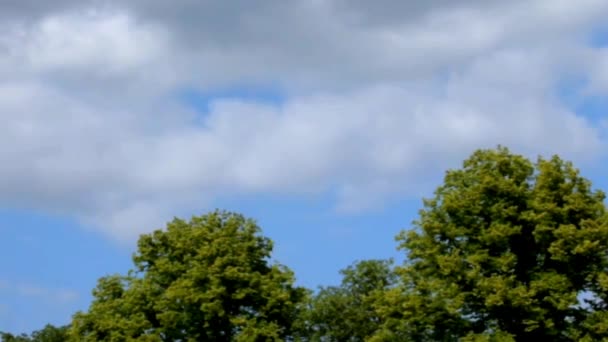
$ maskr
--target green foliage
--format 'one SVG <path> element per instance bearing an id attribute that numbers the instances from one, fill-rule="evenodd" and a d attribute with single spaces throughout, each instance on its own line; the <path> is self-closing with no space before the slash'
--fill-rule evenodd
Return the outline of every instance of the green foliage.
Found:
<path id="1" fill-rule="evenodd" d="M 395 284 L 396 276 L 392 269 L 392 260 L 367 260 L 358 262 L 341 271 L 343 278 L 341 285 L 337 287 L 323 287 L 312 299 L 309 310 L 305 315 L 305 319 L 308 325 L 306 335 L 307 339 L 311 341 L 318 341 L 353 342 L 364 341 L 373 334 L 382 324 L 382 318 L 377 314 L 375 306 L 386 290 Z"/>
<path id="2" fill-rule="evenodd" d="M 31 337 L 25 334 L 22 334 L 17 336 L 9 333 L 1 332 L 0 333 L 0 341 L 5 342 L 28 342 L 32 341 Z"/>
<path id="3" fill-rule="evenodd" d="M 315 295 L 295 286 L 293 273 L 283 265 L 269 263 L 273 243 L 262 235 L 255 222 L 237 214 L 218 211 L 186 221 L 175 219 L 165 229 L 141 236 L 133 260 L 136 267 L 126 275 L 114 275 L 101 278 L 93 292 L 94 299 L 88 311 L 76 313 L 70 329 L 48 326 L 30 336 L 1 333 L 2 341 L 24 342 L 89 341 L 218 341 L 399 342 L 452 341 L 475 342 L 550 341 L 608 341 L 608 217 L 602 192 L 593 190 L 590 184 L 573 165 L 558 158 L 529 160 L 501 147 L 491 150 L 479 150 L 465 161 L 462 168 L 448 171 L 433 198 L 426 199 L 412 230 L 403 232 L 396 238 L 407 257 L 403 266 L 393 268 L 391 260 L 372 260 L 357 262 L 341 271 L 343 278 L 340 286 L 322 287 Z"/>
<path id="4" fill-rule="evenodd" d="M 22 334 L 18 336 L 13 335 L 8 333 L 4 333 L 0 332 L 0 341 L 5 342 L 65 342 L 68 338 L 68 326 L 57 327 L 47 324 L 43 329 L 35 331 L 30 335 Z"/>
<path id="5" fill-rule="evenodd" d="M 159 230 L 141 237 L 138 243 L 138 250 L 133 259 L 136 268 L 126 276 L 109 276 L 101 279 L 93 292 L 94 300 L 87 312 L 74 315 L 71 333 L 72 340 L 79 341 L 278 341 L 287 338 L 291 333 L 293 322 L 296 318 L 298 306 L 305 294 L 304 290 L 293 286 L 293 273 L 284 266 L 269 263 L 273 242 L 260 235 L 260 230 L 255 222 L 237 214 L 217 211 L 206 215 L 192 218 L 190 222 L 177 219 L 169 223 L 166 230 Z"/>
<path id="6" fill-rule="evenodd" d="M 601 340 L 608 336 L 607 301 L 608 277 L 607 272 L 608 230 L 603 192 L 592 190 L 590 182 L 582 177 L 572 164 L 556 157 L 546 160 L 541 158 L 534 163 L 499 146 L 497 150 L 479 150 L 465 161 L 462 169 L 448 171 L 443 184 L 436 190 L 434 198 L 426 200 L 413 230 L 399 234 L 400 249 L 407 251 L 408 261 L 398 269 L 402 282 L 400 288 L 386 293 L 383 313 L 386 318 L 385 328 L 376 340 L 391 340 L 390 334 L 398 332 L 407 337 L 398 340 L 425 341 L 573 341 L 582 339 Z M 584 293 L 595 299 L 586 305 L 580 305 L 577 298 Z"/>

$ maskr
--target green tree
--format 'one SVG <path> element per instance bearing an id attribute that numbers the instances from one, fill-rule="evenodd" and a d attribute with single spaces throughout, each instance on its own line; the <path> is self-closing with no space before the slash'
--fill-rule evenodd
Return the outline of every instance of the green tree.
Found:
<path id="1" fill-rule="evenodd" d="M 30 342 L 33 340 L 27 334 L 15 335 L 8 333 L 4 332 L 0 332 L 0 341 L 5 342 Z"/>
<path id="2" fill-rule="evenodd" d="M 68 338 L 68 326 L 56 327 L 48 323 L 43 329 L 35 331 L 29 335 L 23 334 L 16 336 L 9 333 L 4 333 L 0 332 L 0 341 L 5 342 L 65 342 Z"/>
<path id="3" fill-rule="evenodd" d="M 275 341 L 286 339 L 291 333 L 292 325 L 298 314 L 298 307 L 305 294 L 304 290 L 293 285 L 294 279 L 292 272 L 282 265 L 269 263 L 273 245 L 269 239 L 260 235 L 260 229 L 255 222 L 238 214 L 216 211 L 204 216 L 194 217 L 188 222 L 176 218 L 169 223 L 166 230 L 158 230 L 150 234 L 141 236 L 138 243 L 138 250 L 133 257 L 135 268 L 125 276 L 115 275 L 102 278 L 93 292 L 94 299 L 88 311 L 78 313 L 74 316 L 71 332 L 72 340 L 79 341 Z"/>
<path id="4" fill-rule="evenodd" d="M 400 340 L 423 341 L 589 341 L 608 340 L 607 290 L 608 286 L 608 228 L 603 192 L 593 190 L 589 181 L 581 176 L 574 166 L 556 156 L 549 159 L 539 158 L 535 163 L 500 146 L 492 150 L 479 150 L 466 160 L 461 169 L 447 171 L 443 184 L 437 189 L 433 198 L 426 200 L 413 229 L 398 236 L 399 248 L 407 253 L 407 262 L 398 269 L 403 284 L 386 295 L 383 314 L 387 317 L 384 331 L 376 336 L 376 341 L 392 341 L 397 330 L 402 333 Z M 579 298 L 583 295 L 589 299 L 581 304 Z"/>
<path id="5" fill-rule="evenodd" d="M 376 312 L 376 302 L 383 296 L 384 292 L 395 284 L 396 278 L 392 268 L 392 260 L 367 260 L 358 262 L 340 271 L 343 278 L 340 286 L 322 287 L 312 299 L 309 310 L 304 316 L 307 326 L 306 339 L 312 341 L 353 342 L 364 341 L 373 334 L 382 324 L 382 319 Z"/>

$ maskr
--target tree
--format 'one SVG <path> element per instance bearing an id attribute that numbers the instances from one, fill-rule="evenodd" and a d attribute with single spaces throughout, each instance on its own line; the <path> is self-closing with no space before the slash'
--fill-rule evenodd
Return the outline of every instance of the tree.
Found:
<path id="1" fill-rule="evenodd" d="M 398 271 L 401 276 L 400 288 L 388 294 L 383 312 L 387 317 L 384 332 L 376 340 L 391 341 L 390 332 L 400 331 L 410 341 L 580 341 L 608 340 L 608 261 L 608 224 L 603 193 L 592 189 L 591 185 L 570 162 L 566 162 L 556 156 L 549 159 L 540 158 L 535 163 L 500 146 L 493 150 L 479 150 L 466 160 L 461 169 L 447 171 L 443 184 L 437 189 L 433 198 L 425 200 L 413 230 L 398 235 L 399 248 L 407 253 L 408 260 Z M 588 297 L 584 304 L 579 301 L 582 296 Z"/>
<path id="2" fill-rule="evenodd" d="M 0 341 L 5 342 L 29 342 L 33 340 L 26 334 L 22 334 L 16 336 L 10 333 L 2 332 L 0 332 Z"/>
<path id="3" fill-rule="evenodd" d="M 298 305 L 305 294 L 304 290 L 293 285 L 294 279 L 292 272 L 282 265 L 269 263 L 273 245 L 269 239 L 260 235 L 260 230 L 254 221 L 234 213 L 216 211 L 206 215 L 192 218 L 189 222 L 175 218 L 166 228 L 140 237 L 137 251 L 133 258 L 135 269 L 125 276 L 115 275 L 101 278 L 93 293 L 94 299 L 88 311 L 74 315 L 71 334 L 73 340 L 84 341 L 268 341 L 285 339 L 290 335 L 293 321 L 297 318 Z"/>
<path id="4" fill-rule="evenodd" d="M 322 287 L 312 300 L 309 311 L 305 315 L 305 319 L 308 325 L 307 336 L 309 341 L 355 342 L 364 341 L 371 336 L 382 324 L 381 318 L 376 312 L 375 306 L 386 290 L 395 284 L 396 278 L 392 268 L 392 260 L 368 260 L 355 263 L 340 272 L 343 276 L 341 286 Z"/>
<path id="5" fill-rule="evenodd" d="M 4 333 L 0 332 L 0 341 L 7 342 L 65 342 L 68 338 L 68 331 L 69 327 L 67 326 L 56 327 L 48 323 L 43 329 L 35 331 L 28 336 L 27 334 L 23 334 L 16 336 L 9 333 Z"/>

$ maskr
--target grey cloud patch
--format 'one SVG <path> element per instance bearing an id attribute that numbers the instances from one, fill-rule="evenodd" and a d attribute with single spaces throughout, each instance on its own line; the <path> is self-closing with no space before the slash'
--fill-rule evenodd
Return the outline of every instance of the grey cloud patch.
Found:
<path id="1" fill-rule="evenodd" d="M 470 0 L 442 0 L 420 1 L 382 0 L 372 2 L 363 0 L 335 0 L 330 2 L 335 13 L 340 14 L 349 19 L 353 24 L 377 26 L 383 27 L 401 24 L 408 20 L 423 18 L 429 14 L 438 10 L 445 11 L 451 11 L 470 8 L 477 8 L 486 9 L 493 6 L 499 5 L 502 1 L 492 0 L 488 1 Z"/>
<path id="2" fill-rule="evenodd" d="M 0 18 L 9 19 L 29 19 L 34 20 L 47 15 L 51 13 L 55 13 L 71 9 L 77 6 L 84 6 L 93 4 L 94 0 L 59 0 L 49 1 L 27 0 L 3 0 L 0 6 Z"/>
<path id="3" fill-rule="evenodd" d="M 601 22 L 608 8 L 608 3 L 600 0 L 586 0 L 576 3 L 561 0 L 519 1 L 508 2 L 492 1 L 456 1 L 404 2 L 390 1 L 370 2 L 328 1 L 273 1 L 261 3 L 248 2 L 210 3 L 190 1 L 173 2 L 155 1 L 135 1 L 124 3 L 143 22 L 149 21 L 167 28 L 173 35 L 173 43 L 186 53 L 180 57 L 189 60 L 187 73 L 194 71 L 202 86 L 237 81 L 243 77 L 284 81 L 287 87 L 326 88 L 330 86 L 345 87 L 367 82 L 398 81 L 415 77 L 426 79 L 430 73 L 465 65 L 471 60 L 502 45 L 519 45 L 534 48 L 540 42 L 551 44 L 555 41 L 577 36 L 593 25 Z M 378 22 L 384 25 L 359 25 L 356 20 Z M 210 64 L 219 68 L 207 68 Z"/>
<path id="4" fill-rule="evenodd" d="M 86 225 L 124 241 L 157 227 L 174 215 L 186 215 L 213 203 L 214 198 L 260 193 L 291 194 L 321 194 L 336 189 L 336 209 L 347 212 L 371 209 L 396 196 L 416 196 L 428 190 L 429 170 L 443 170 L 477 148 L 505 144 L 530 155 L 556 153 L 583 161 L 596 161 L 605 145 L 601 129 L 564 107 L 554 93 L 562 74 L 585 72 L 592 76 L 597 90 L 608 85 L 603 50 L 588 48 L 581 38 L 607 10 L 608 3 L 599 0 L 514 2 L 450 2 L 383 2 L 372 8 L 365 2 L 325 1 L 213 2 L 193 1 L 105 1 L 74 5 L 67 1 L 56 7 L 34 7 L 35 1 L 22 4 L 0 44 L 0 164 L 0 204 L 75 216 Z M 204 89 L 258 82 L 282 84 L 288 91 L 284 102 L 274 105 L 235 99 L 212 99 L 203 119 L 172 95 L 186 85 Z"/>
<path id="5" fill-rule="evenodd" d="M 309 90 L 333 87 L 344 88 L 367 82 L 399 81 L 415 77 L 425 79 L 431 73 L 464 65 L 470 60 L 501 45 L 524 44 L 533 47 L 540 41 L 546 44 L 580 34 L 591 25 L 601 21 L 608 8 L 608 2 L 597 0 L 586 0 L 576 3 L 560 0 L 541 0 L 532 2 L 466 1 L 397 2 L 393 1 L 370 2 L 320 1 L 243 1 L 229 2 L 137 0 L 125 1 L 96 2 L 99 12 L 108 14 L 107 23 L 117 19 L 107 13 L 127 13 L 130 19 L 124 28 L 127 40 L 101 35 L 92 37 L 109 56 L 107 60 L 122 51 L 130 51 L 129 45 L 120 45 L 121 40 L 139 48 L 152 64 L 144 64 L 155 71 L 144 75 L 156 83 L 169 85 L 187 79 L 204 87 L 210 87 L 238 82 L 243 79 L 263 81 L 269 79 L 280 82 L 289 88 L 305 87 Z M 353 20 L 380 22 L 382 26 L 355 24 Z M 123 67 L 133 81 L 143 76 Z M 82 27 L 66 26 L 66 32 L 83 32 Z M 70 19 L 69 11 L 48 11 L 61 19 L 60 12 Z M 107 71 L 108 65 L 96 68 L 91 64 L 87 70 Z M 75 10 L 73 17 L 80 18 L 83 10 Z M 100 21 L 85 17 L 93 26 Z M 115 60 L 115 65 L 121 66 L 126 60 Z M 391 20 L 392 15 L 400 20 Z M 149 30 L 153 36 L 145 35 Z"/>

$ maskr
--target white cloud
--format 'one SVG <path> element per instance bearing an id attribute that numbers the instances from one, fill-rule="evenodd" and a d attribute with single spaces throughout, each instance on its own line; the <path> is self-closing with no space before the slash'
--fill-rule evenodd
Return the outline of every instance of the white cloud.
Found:
<path id="1" fill-rule="evenodd" d="M 375 207 L 394 196 L 417 195 L 428 188 L 429 177 L 454 164 L 476 148 L 504 144 L 528 154 L 557 153 L 583 161 L 598 159 L 604 146 L 603 131 L 561 104 L 555 90 L 564 77 L 581 74 L 590 78 L 590 89 L 606 89 L 604 50 L 585 46 L 584 37 L 608 12 L 606 1 L 462 2 L 419 2 L 383 1 L 384 7 L 360 1 L 302 1 L 229 4 L 222 2 L 132 0 L 128 2 L 107 2 L 108 6 L 62 1 L 54 8 L 34 5 L 0 8 L 15 14 L 0 27 L 0 108 L 0 203 L 70 215 L 120 240 L 130 240 L 139 233 L 161 226 L 163 221 L 212 203 L 216 197 L 253 193 L 300 194 L 336 191 L 338 210 L 357 211 Z M 184 87 L 200 86 L 204 89 L 259 82 L 283 84 L 288 94 L 282 105 L 268 105 L 235 99 L 214 99 L 204 118 L 183 106 L 173 94 Z"/>
<path id="2" fill-rule="evenodd" d="M 57 69 L 75 69 L 98 68 L 110 73 L 120 71 L 124 72 L 131 67 L 145 64 L 150 59 L 161 53 L 163 37 L 163 32 L 136 26 L 130 17 L 123 13 L 111 14 L 93 11 L 84 13 L 80 12 L 68 15 L 47 17 L 42 20 L 29 32 L 24 33 L 21 37 L 28 45 L 22 46 L 23 51 L 16 51 L 16 57 L 25 59 L 35 71 L 43 71 Z"/>

